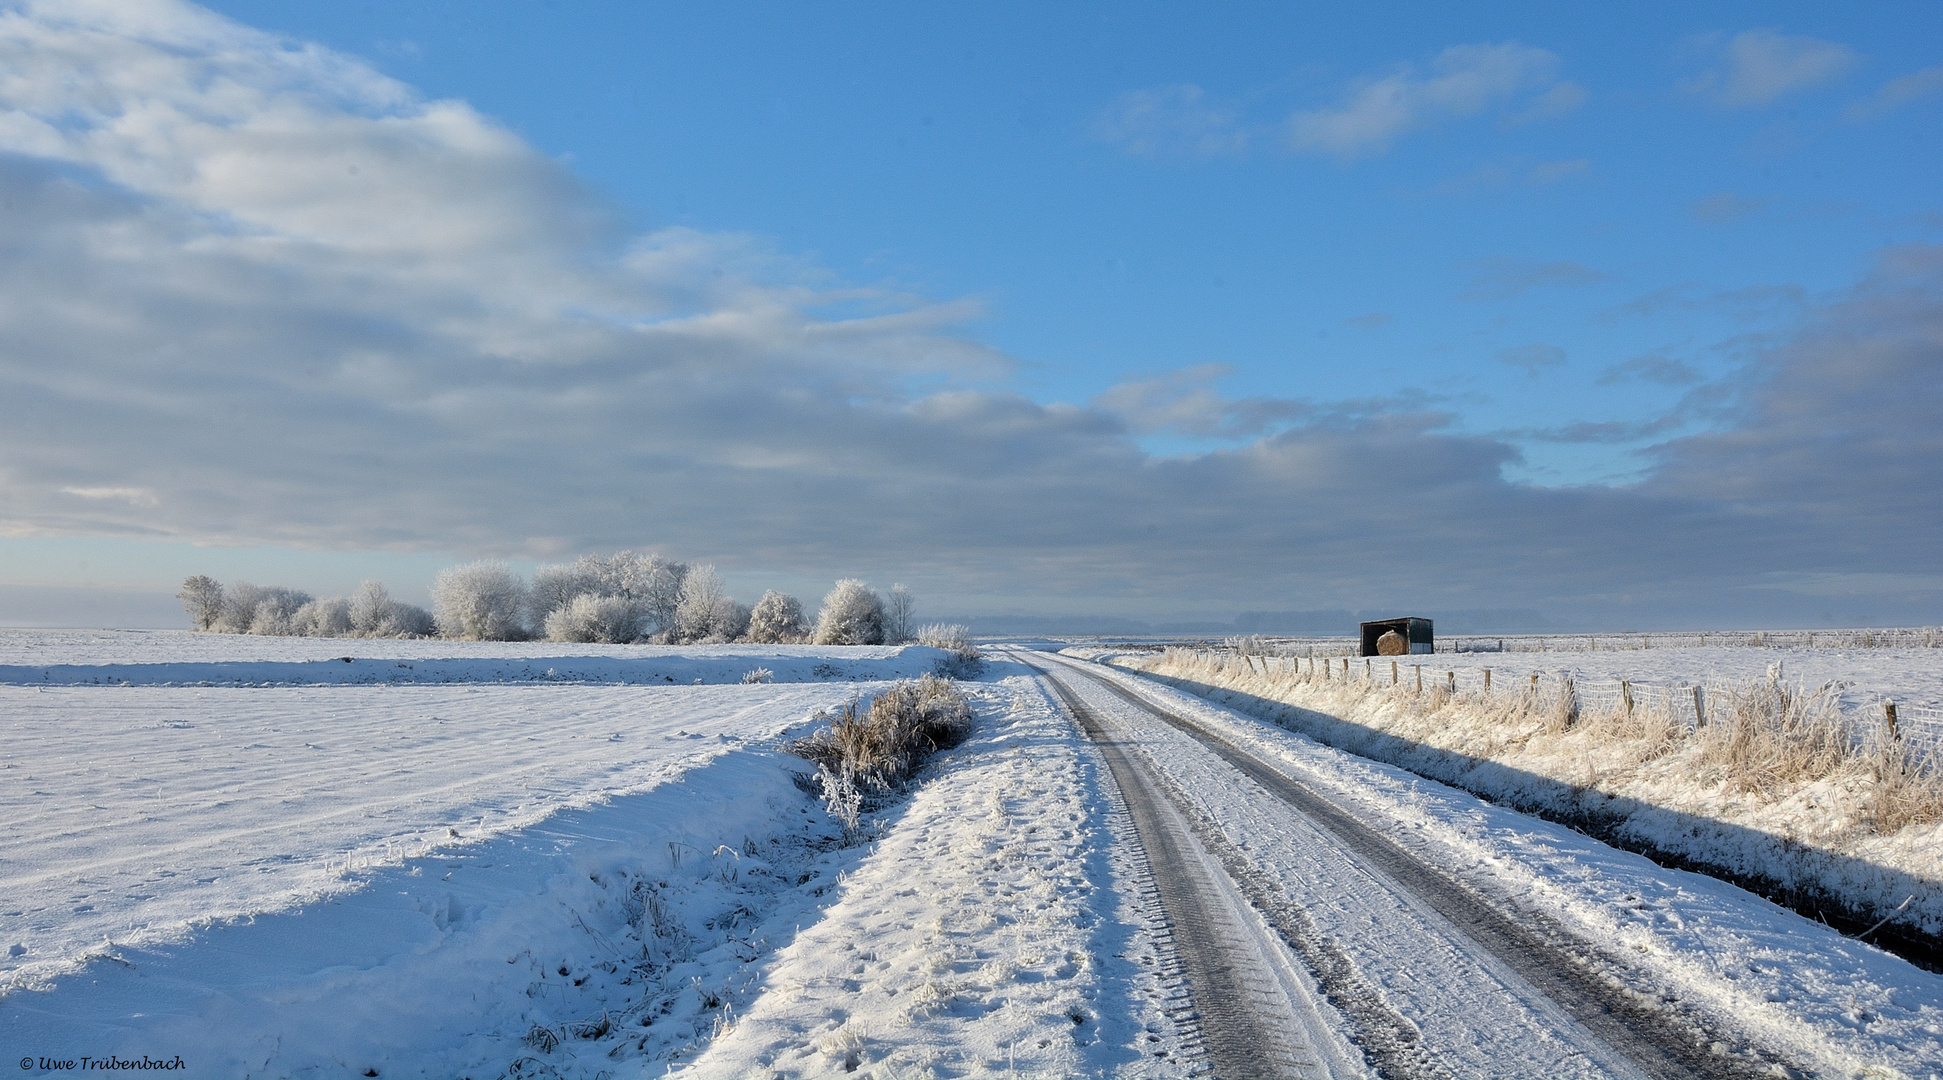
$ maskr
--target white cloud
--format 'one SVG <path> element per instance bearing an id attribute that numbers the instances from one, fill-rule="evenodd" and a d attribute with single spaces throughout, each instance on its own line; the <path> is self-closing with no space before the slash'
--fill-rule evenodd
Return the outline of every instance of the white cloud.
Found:
<path id="1" fill-rule="evenodd" d="M 1257 437 L 1267 430 L 1316 413 L 1314 406 L 1284 399 L 1258 398 L 1234 400 L 1217 393 L 1213 383 L 1234 372 L 1226 365 L 1208 364 L 1173 372 L 1155 379 L 1120 384 L 1107 389 L 1094 400 L 1095 406 L 1123 418 L 1132 430 L 1145 434 L 1168 432 L 1192 437 L 1236 439 Z"/>
<path id="2" fill-rule="evenodd" d="M 990 610 L 1013 603 L 1254 604 L 1273 594 L 1298 607 L 1568 603 L 1619 589 L 1686 611 L 1759 575 L 1792 572 L 1939 572 L 1935 386 L 1939 268 L 1916 251 L 1822 317 L 1823 335 L 1776 353 L 1747 386 L 1733 432 L 1663 447 L 1661 472 L 1631 489 L 1536 490 L 1502 480 L 1518 451 L 1501 439 L 1453 432 L 1453 418 L 1408 400 L 1328 406 L 1220 396 L 1210 367 L 1117 387 L 1091 405 L 1043 404 L 1001 390 L 1012 364 L 962 329 L 978 308 L 849 285 L 749 238 L 676 230 L 631 237 L 556 164 L 461 104 L 429 102 L 343 58 L 261 34 L 182 4 L 21 6 L 0 16 L 0 534 L 138 536 L 177 541 L 506 555 L 655 545 L 743 572 L 767 568 L 827 580 L 866 567 Z M 1441 116 L 1504 101 L 1483 60 L 1458 58 L 1404 90 Z M 1577 264 L 1500 261 L 1473 267 L 1480 299 L 1604 277 Z M 1237 445 L 1185 458 L 1148 455 L 1136 438 L 1152 430 L 1225 438 Z M 1377 537 L 1414 552 L 1405 563 L 1367 558 Z"/>
<path id="3" fill-rule="evenodd" d="M 1852 121 L 1863 121 L 1877 118 L 1902 107 L 1927 98 L 1943 96 L 1943 66 L 1933 66 L 1895 78 L 1884 84 L 1875 95 L 1851 105 L 1844 115 Z"/>
<path id="4" fill-rule="evenodd" d="M 1771 29 L 1753 29 L 1733 36 L 1720 50 L 1719 65 L 1685 85 L 1690 92 L 1701 94 L 1727 109 L 1766 106 L 1782 97 L 1828 83 L 1848 72 L 1859 60 L 1855 52 L 1845 45 L 1810 37 L 1783 35 Z"/>
<path id="5" fill-rule="evenodd" d="M 1351 159 L 1384 152 L 1398 136 L 1443 120 L 1474 116 L 1492 108 L 1508 106 L 1523 98 L 1527 101 L 1517 120 L 1540 119 L 1564 115 L 1584 101 L 1584 89 L 1558 79 L 1559 58 L 1549 51 L 1508 43 L 1451 46 L 1443 51 L 1423 74 L 1407 64 L 1389 75 L 1357 84 L 1335 107 L 1297 112 L 1289 119 L 1288 138 L 1293 149 Z"/>
<path id="6" fill-rule="evenodd" d="M 1131 91 L 1124 95 L 1094 123 L 1094 136 L 1140 156 L 1193 156 L 1210 157 L 1240 154 L 1248 148 L 1250 133 L 1234 107 L 1216 103 L 1199 86 L 1183 84 Z"/>

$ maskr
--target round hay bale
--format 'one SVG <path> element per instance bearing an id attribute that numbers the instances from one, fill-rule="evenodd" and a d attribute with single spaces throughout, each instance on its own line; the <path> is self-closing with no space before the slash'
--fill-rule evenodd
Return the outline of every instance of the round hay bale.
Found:
<path id="1" fill-rule="evenodd" d="M 1405 636 L 1392 629 L 1385 632 L 1377 640 L 1377 650 L 1379 656 L 1398 656 L 1409 655 L 1409 644 Z"/>

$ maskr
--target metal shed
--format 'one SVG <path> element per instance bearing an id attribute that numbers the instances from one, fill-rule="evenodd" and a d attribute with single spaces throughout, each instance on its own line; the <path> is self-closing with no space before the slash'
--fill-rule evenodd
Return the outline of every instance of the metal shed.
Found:
<path id="1" fill-rule="evenodd" d="M 1378 640 L 1386 631 L 1395 631 L 1407 640 L 1409 654 L 1429 654 L 1434 652 L 1432 620 L 1425 618 L 1407 617 L 1391 619 L 1361 622 L 1361 656 L 1379 656 Z"/>

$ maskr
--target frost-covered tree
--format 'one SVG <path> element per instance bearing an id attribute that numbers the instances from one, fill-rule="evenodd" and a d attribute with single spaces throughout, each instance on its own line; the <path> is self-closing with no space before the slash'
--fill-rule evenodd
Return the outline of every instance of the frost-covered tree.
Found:
<path id="1" fill-rule="evenodd" d="M 674 626 L 685 580 L 689 569 L 685 564 L 667 560 L 654 553 L 640 554 L 624 550 L 605 560 L 602 579 L 604 587 L 637 603 L 650 628 L 665 630 Z"/>
<path id="2" fill-rule="evenodd" d="M 707 643 L 728 643 L 741 640 L 746 636 L 752 613 L 752 608 L 729 597 L 725 597 L 717 603 L 711 622 L 709 635 L 703 639 Z"/>
<path id="3" fill-rule="evenodd" d="M 433 611 L 440 634 L 446 637 L 473 640 L 520 640 L 526 636 L 522 618 L 526 604 L 526 589 L 523 581 L 498 560 L 486 560 L 445 569 L 439 572 L 432 585 Z"/>
<path id="4" fill-rule="evenodd" d="M 273 635 L 292 634 L 292 620 L 297 610 L 314 599 L 311 595 L 297 590 L 272 586 L 259 586 L 246 582 L 238 582 L 225 589 L 221 614 L 213 628 L 222 632 Z"/>
<path id="5" fill-rule="evenodd" d="M 824 599 L 818 617 L 814 638 L 815 644 L 846 645 L 881 644 L 884 640 L 884 610 L 881 598 L 860 579 L 842 579 Z"/>
<path id="6" fill-rule="evenodd" d="M 678 601 L 667 637 L 671 643 L 701 642 L 709 638 L 716 633 L 720 605 L 726 598 L 719 576 L 712 565 L 705 564 L 688 569 L 680 588 Z"/>
<path id="7" fill-rule="evenodd" d="M 599 581 L 577 564 L 543 566 L 535 574 L 528 591 L 529 625 L 538 628 L 544 627 L 551 616 L 567 607 L 574 598 L 583 594 L 599 594 Z"/>
<path id="8" fill-rule="evenodd" d="M 394 630 L 392 636 L 411 637 L 430 637 L 437 633 L 436 621 L 432 613 L 426 609 L 412 604 L 394 601 L 393 610 Z"/>
<path id="9" fill-rule="evenodd" d="M 884 642 L 890 644 L 901 644 L 912 639 L 914 628 L 915 602 L 911 592 L 902 584 L 895 584 L 884 602 Z"/>
<path id="10" fill-rule="evenodd" d="M 314 600 L 300 607 L 291 618 L 288 633 L 316 637 L 341 637 L 351 635 L 354 631 L 351 599 L 338 597 Z"/>
<path id="11" fill-rule="evenodd" d="M 349 600 L 347 613 L 352 625 L 352 631 L 363 636 L 387 636 L 395 631 L 391 629 L 394 613 L 392 600 L 386 588 L 378 581 L 366 579 Z"/>
<path id="12" fill-rule="evenodd" d="M 553 614 L 562 611 L 578 596 L 617 597 L 627 601 L 636 618 L 638 636 L 656 630 L 669 631 L 673 627 L 686 567 L 656 555 L 622 551 L 612 555 L 584 554 L 571 564 L 545 567 L 536 574 L 529 596 L 529 624 L 542 629 Z M 589 609 L 583 605 L 580 615 L 559 625 L 579 625 Z"/>
<path id="13" fill-rule="evenodd" d="M 556 641 L 610 644 L 632 642 L 639 637 L 640 615 L 638 605 L 626 597 L 583 592 L 547 616 L 543 628 L 549 640 Z"/>
<path id="14" fill-rule="evenodd" d="M 212 629 L 221 617 L 224 603 L 224 590 L 219 582 L 205 575 L 196 575 L 187 578 L 176 598 L 182 601 L 195 629 L 205 631 Z"/>
<path id="15" fill-rule="evenodd" d="M 801 642 L 807 639 L 810 629 L 805 622 L 800 602 L 792 596 L 769 589 L 751 610 L 746 638 L 751 642 L 768 644 Z"/>

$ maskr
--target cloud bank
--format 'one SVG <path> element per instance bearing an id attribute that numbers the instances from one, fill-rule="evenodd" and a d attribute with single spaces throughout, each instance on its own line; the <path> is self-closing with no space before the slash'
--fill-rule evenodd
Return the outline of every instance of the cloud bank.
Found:
<path id="1" fill-rule="evenodd" d="M 1174 611 L 1245 607 L 1515 607 L 1719 621 L 1825 610 L 1829 580 L 1865 582 L 1856 604 L 1938 611 L 1943 594 L 1867 593 L 1866 581 L 1942 573 L 1938 415 L 1943 413 L 1943 255 L 1928 247 L 1892 251 L 1869 281 L 1819 308 L 1808 331 L 1743 374 L 1728 430 L 1662 444 L 1648 479 L 1628 487 L 1543 490 L 1502 480 L 1517 450 L 1410 400 L 1356 404 L 1221 399 L 1212 367 L 1115 387 L 1088 404 L 1039 403 L 1005 389 L 1012 364 L 965 331 L 976 307 L 852 286 L 743 237 L 674 230 L 632 236 L 560 166 L 462 103 L 427 101 L 361 65 L 172 3 L 19 5 L 0 21 L 0 530 L 19 535 L 119 535 L 336 549 L 440 550 L 547 558 L 574 551 L 656 546 L 750 572 L 893 577 L 960 609 Z M 1518 51 L 1458 58 L 1399 91 L 1406 115 L 1473 109 L 1531 81 L 1536 60 Z M 1505 264 L 1480 271 L 1481 298 L 1597 276 L 1570 264 Z M 1164 430 L 1222 440 L 1223 449 L 1179 457 L 1150 454 L 1138 440 Z"/>

